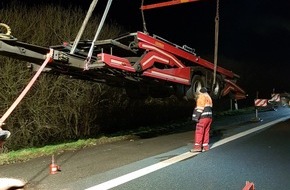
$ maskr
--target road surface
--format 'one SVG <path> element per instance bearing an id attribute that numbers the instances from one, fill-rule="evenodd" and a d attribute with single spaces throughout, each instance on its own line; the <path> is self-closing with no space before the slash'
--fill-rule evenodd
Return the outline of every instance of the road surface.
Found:
<path id="1" fill-rule="evenodd" d="M 211 139 L 211 150 L 197 155 L 189 152 L 192 147 L 193 139 L 193 131 L 179 133 L 144 139 L 136 139 L 92 147 L 76 151 L 70 151 L 55 155 L 56 163 L 60 166 L 62 171 L 56 174 L 49 174 L 49 165 L 52 157 L 45 157 L 34 159 L 24 163 L 0 166 L 0 177 L 12 177 L 25 180 L 28 184 L 28 189 L 54 190 L 108 189 L 163 189 L 182 189 L 186 190 L 199 189 L 241 189 L 248 180 L 255 184 L 256 189 L 290 189 L 290 180 L 288 180 L 290 172 L 290 120 L 290 108 L 280 108 L 276 111 L 261 112 L 258 117 L 264 120 L 254 122 L 255 113 L 241 116 L 232 116 L 222 120 L 217 118 L 213 125 L 213 135 Z"/>

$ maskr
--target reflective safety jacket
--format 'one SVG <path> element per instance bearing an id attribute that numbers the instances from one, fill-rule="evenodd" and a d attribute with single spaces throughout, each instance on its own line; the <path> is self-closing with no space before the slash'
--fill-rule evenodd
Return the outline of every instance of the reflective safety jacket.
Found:
<path id="1" fill-rule="evenodd" d="M 200 118 L 212 118 L 212 109 L 213 105 L 212 100 L 208 93 L 200 93 L 197 98 L 196 102 L 196 106 L 193 113 L 192 118 L 192 120 L 198 122 Z"/>

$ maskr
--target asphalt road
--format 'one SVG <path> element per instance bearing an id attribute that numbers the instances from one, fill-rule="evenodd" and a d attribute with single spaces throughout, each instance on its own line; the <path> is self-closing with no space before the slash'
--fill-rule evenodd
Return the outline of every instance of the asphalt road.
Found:
<path id="1" fill-rule="evenodd" d="M 45 157 L 34 159 L 24 163 L 0 166 L 0 177 L 11 177 L 25 180 L 28 184 L 28 189 L 54 190 L 67 189 L 75 190 L 90 188 L 97 189 L 99 184 L 125 176 L 128 183 L 112 181 L 114 189 L 214 189 L 242 189 L 246 181 L 251 181 L 255 183 L 256 189 L 290 189 L 290 180 L 286 180 L 290 173 L 290 165 L 289 161 L 290 155 L 290 121 L 284 122 L 290 115 L 290 108 L 280 108 L 276 111 L 260 112 L 258 116 L 264 121 L 254 122 L 255 113 L 241 116 L 232 116 L 222 120 L 218 118 L 213 123 L 213 134 L 211 138 L 212 150 L 197 155 L 187 152 L 192 147 L 193 137 L 193 131 L 179 133 L 144 139 L 136 139 L 92 147 L 76 151 L 70 151 L 55 155 L 56 163 L 60 166 L 62 171 L 53 175 L 49 173 L 49 165 L 52 157 Z M 224 143 L 224 139 L 229 139 L 246 131 L 259 128 L 267 124 L 266 128 Z M 281 121 L 274 126 L 276 120 Z M 129 179 L 132 175 L 137 179 Z M 137 173 L 140 171 L 144 172 L 144 174 Z"/>

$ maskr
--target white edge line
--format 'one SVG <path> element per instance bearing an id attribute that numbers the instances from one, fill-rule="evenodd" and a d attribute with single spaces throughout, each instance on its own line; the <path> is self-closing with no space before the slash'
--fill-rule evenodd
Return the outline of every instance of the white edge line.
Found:
<path id="1" fill-rule="evenodd" d="M 286 116 L 286 117 L 281 118 L 277 120 L 270 122 L 254 128 L 248 130 L 237 134 L 221 140 L 215 143 L 211 146 L 211 149 L 219 146 L 226 143 L 241 137 L 245 136 L 249 134 L 263 129 L 271 126 L 282 121 L 284 121 L 290 118 L 290 116 Z"/>
<path id="2" fill-rule="evenodd" d="M 111 180 L 105 182 L 89 188 L 85 190 L 104 190 L 112 188 L 125 183 L 132 180 L 148 174 L 168 166 L 178 162 L 185 159 L 192 157 L 200 153 L 195 153 L 187 152 L 169 159 L 155 164 L 141 169 L 127 174 Z"/>

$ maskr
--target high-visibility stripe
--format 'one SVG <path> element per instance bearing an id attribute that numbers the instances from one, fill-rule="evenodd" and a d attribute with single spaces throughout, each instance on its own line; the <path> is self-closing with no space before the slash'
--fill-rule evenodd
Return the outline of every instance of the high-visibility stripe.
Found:
<path id="1" fill-rule="evenodd" d="M 204 115 L 212 115 L 212 112 L 203 112 L 201 115 L 203 116 Z"/>

